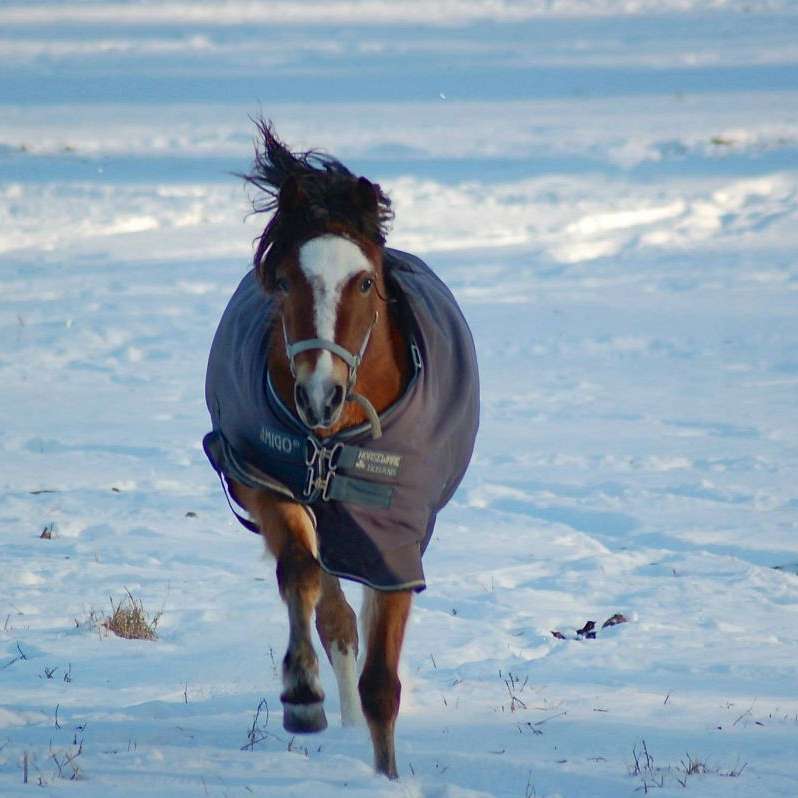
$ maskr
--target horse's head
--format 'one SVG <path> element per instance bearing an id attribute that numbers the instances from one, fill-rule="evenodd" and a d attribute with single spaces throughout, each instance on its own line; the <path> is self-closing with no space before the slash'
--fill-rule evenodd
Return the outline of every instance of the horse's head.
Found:
<path id="1" fill-rule="evenodd" d="M 260 240 L 255 262 L 260 282 L 280 306 L 272 336 L 276 343 L 282 335 L 282 349 L 293 380 L 293 399 L 298 416 L 308 427 L 322 431 L 338 423 L 346 402 L 353 398 L 363 401 L 354 391 L 361 362 L 367 354 L 379 355 L 372 335 L 380 320 L 386 294 L 382 263 L 385 224 L 390 216 L 390 204 L 377 185 L 355 176 L 336 161 L 309 154 L 295 156 L 288 152 L 266 126 L 261 128 L 265 146 L 256 163 L 258 170 L 250 181 L 269 191 L 272 201 L 267 209 L 275 211 Z M 279 190 L 268 189 L 279 181 Z"/>
<path id="2" fill-rule="evenodd" d="M 294 380 L 294 401 L 298 415 L 307 426 L 313 428 L 328 428 L 336 423 L 355 386 L 359 366 L 368 349 L 372 332 L 379 319 L 379 295 L 384 292 L 381 253 L 377 247 L 367 245 L 342 233 L 328 232 L 304 241 L 274 269 L 273 291 L 279 296 L 282 309 L 282 331 L 286 354 Z"/>

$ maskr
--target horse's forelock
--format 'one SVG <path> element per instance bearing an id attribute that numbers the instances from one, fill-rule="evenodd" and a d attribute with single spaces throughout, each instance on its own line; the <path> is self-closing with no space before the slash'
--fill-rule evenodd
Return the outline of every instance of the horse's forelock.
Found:
<path id="1" fill-rule="evenodd" d="M 390 200 L 378 184 L 356 176 L 338 160 L 315 151 L 292 153 L 277 137 L 271 124 L 261 119 L 256 121 L 261 136 L 256 144 L 255 159 L 252 172 L 241 177 L 260 191 L 253 201 L 253 212 L 274 212 L 259 239 L 254 259 L 255 268 L 262 283 L 268 289 L 277 263 L 290 251 L 301 243 L 319 235 L 340 230 L 349 237 L 381 247 L 384 243 L 393 214 Z M 282 187 L 290 187 L 290 199 L 280 202 Z"/>

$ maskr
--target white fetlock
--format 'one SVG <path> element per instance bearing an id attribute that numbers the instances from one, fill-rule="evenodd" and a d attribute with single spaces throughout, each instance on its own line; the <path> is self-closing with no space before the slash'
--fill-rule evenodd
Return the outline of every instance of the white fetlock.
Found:
<path id="1" fill-rule="evenodd" d="M 365 725 L 365 720 L 362 711 L 359 693 L 357 686 L 357 671 L 355 655 L 351 647 L 345 652 L 341 652 L 336 642 L 331 645 L 331 661 L 337 683 L 339 695 L 342 726 L 347 727 Z"/>

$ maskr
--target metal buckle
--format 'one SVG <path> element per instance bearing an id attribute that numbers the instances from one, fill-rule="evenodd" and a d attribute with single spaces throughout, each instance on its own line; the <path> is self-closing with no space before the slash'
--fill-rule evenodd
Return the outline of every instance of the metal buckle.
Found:
<path id="1" fill-rule="evenodd" d="M 319 475 L 315 486 L 321 490 L 321 499 L 326 502 L 329 501 L 331 484 L 335 475 L 343 448 L 343 444 L 339 441 L 330 448 L 322 447 L 319 453 Z"/>
<path id="2" fill-rule="evenodd" d="M 338 442 L 330 448 L 320 446 L 313 438 L 307 437 L 306 444 L 305 463 L 307 467 L 307 475 L 303 495 L 309 498 L 320 490 L 322 501 L 329 501 L 331 482 L 337 470 L 344 443 Z"/>
<path id="3" fill-rule="evenodd" d="M 415 368 L 416 367 L 417 372 L 421 370 L 423 366 L 420 351 L 414 339 L 410 345 L 411 354 Z"/>
<path id="4" fill-rule="evenodd" d="M 320 452 L 324 449 L 320 447 L 312 437 L 306 437 L 305 464 L 309 467 L 313 466 L 316 461 L 319 457 Z M 312 446 L 312 452 L 308 452 Z"/>
<path id="5" fill-rule="evenodd" d="M 341 453 L 344 447 L 344 443 L 338 442 L 329 450 L 328 463 L 328 470 L 333 473 L 337 470 Z"/>
<path id="6" fill-rule="evenodd" d="M 306 483 L 302 494 L 306 497 L 310 497 L 314 491 L 315 485 L 315 476 L 314 469 L 309 466 L 307 472 Z"/>
<path id="7" fill-rule="evenodd" d="M 332 480 L 335 475 L 335 471 L 329 471 L 325 476 L 323 480 L 322 490 L 321 497 L 322 501 L 328 502 L 330 497 L 329 494 Z"/>

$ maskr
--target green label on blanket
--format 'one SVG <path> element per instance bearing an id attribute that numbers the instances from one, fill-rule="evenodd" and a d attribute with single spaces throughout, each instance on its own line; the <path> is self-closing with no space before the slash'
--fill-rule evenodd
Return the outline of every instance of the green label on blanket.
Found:
<path id="1" fill-rule="evenodd" d="M 396 478 L 400 469 L 402 457 L 401 455 L 373 450 L 360 449 L 358 453 L 352 468 L 360 473 L 391 478 Z"/>

